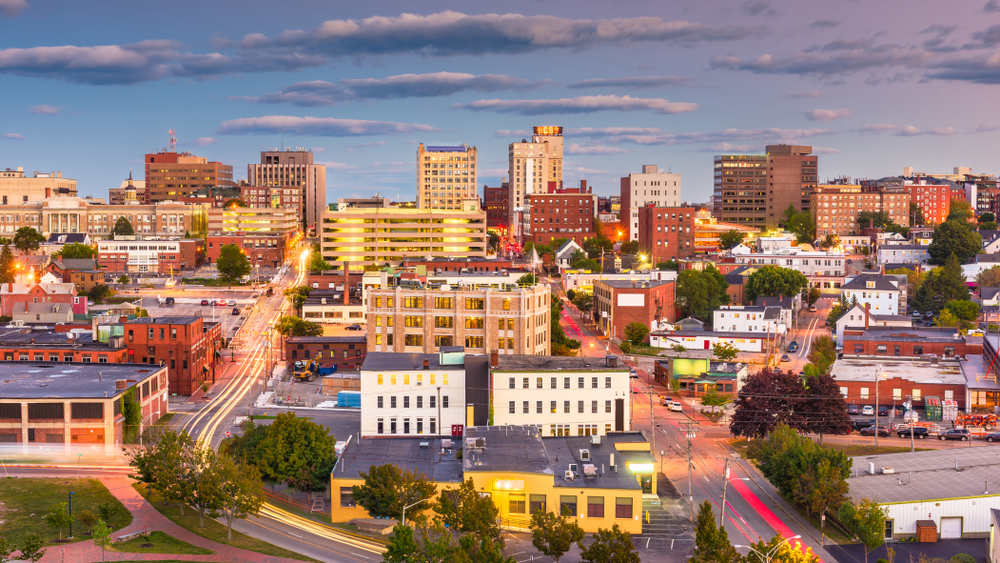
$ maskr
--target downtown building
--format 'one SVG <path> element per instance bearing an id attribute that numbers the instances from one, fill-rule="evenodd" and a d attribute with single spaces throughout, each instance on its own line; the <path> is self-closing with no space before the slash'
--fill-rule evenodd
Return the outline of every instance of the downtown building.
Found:
<path id="1" fill-rule="evenodd" d="M 909 226 L 909 211 L 910 195 L 908 186 L 891 186 L 864 188 L 860 185 L 853 184 L 817 185 L 810 196 L 810 209 L 816 222 L 816 230 L 817 238 L 823 238 L 828 235 L 843 236 L 860 235 L 869 225 L 858 225 L 858 218 L 862 212 L 885 212 L 895 225 Z"/>
<path id="2" fill-rule="evenodd" d="M 639 209 L 651 204 L 656 207 L 679 207 L 681 200 L 681 175 L 668 172 L 659 172 L 657 165 L 642 165 L 642 172 L 638 174 L 632 173 L 620 179 L 620 202 L 621 208 L 620 223 L 628 226 L 628 241 L 639 241 Z"/>
<path id="3" fill-rule="evenodd" d="M 572 240 L 582 247 L 585 241 L 595 237 L 594 224 L 598 197 L 592 193 L 592 188 L 588 188 L 585 180 L 581 180 L 580 188 L 555 189 L 550 186 L 549 190 L 541 193 L 526 194 L 525 229 L 523 235 L 523 242 L 531 241 L 535 244 L 547 244 L 556 239 Z"/>
<path id="4" fill-rule="evenodd" d="M 818 157 L 812 154 L 812 147 L 779 144 L 767 146 L 765 155 L 717 155 L 714 160 L 714 187 L 713 202 L 714 214 L 720 221 L 759 228 L 773 229 L 784 219 L 783 213 L 790 202 L 800 212 L 809 210 L 811 193 L 817 183 Z"/>
<path id="5" fill-rule="evenodd" d="M 260 152 L 260 164 L 248 164 L 247 185 L 281 189 L 279 194 L 272 193 L 272 207 L 297 208 L 301 207 L 302 211 L 298 214 L 303 229 L 317 229 L 326 206 L 326 167 L 321 164 L 315 164 L 313 152 L 299 148 L 293 149 L 271 149 Z M 286 192 L 293 189 L 296 193 Z"/>
<path id="6" fill-rule="evenodd" d="M 421 209 L 435 209 L 458 210 L 462 209 L 464 200 L 477 199 L 477 148 L 465 146 L 424 146 L 422 142 L 417 148 L 417 207 Z"/>
<path id="7" fill-rule="evenodd" d="M 73 197 L 54 197 L 22 204 L 0 205 L 0 233 L 14 234 L 20 227 L 32 227 L 46 237 L 54 234 L 87 233 L 93 241 L 111 238 L 111 232 L 119 217 L 126 217 L 132 224 L 136 234 L 178 236 L 187 233 L 205 233 L 206 217 L 205 209 L 199 206 L 170 202 L 164 202 L 156 204 L 108 205 L 95 200 Z"/>
<path id="8" fill-rule="evenodd" d="M 530 143 L 527 139 L 510 144 L 508 148 L 508 165 L 509 189 L 508 204 L 510 215 L 510 236 L 519 240 L 529 224 L 530 210 L 527 206 L 526 194 L 547 193 L 550 187 L 557 189 L 562 188 L 563 174 L 563 128 L 556 126 L 535 126 Z"/>
<path id="9" fill-rule="evenodd" d="M 58 196 L 77 197 L 77 183 L 76 179 L 63 178 L 61 172 L 36 172 L 31 176 L 26 176 L 21 166 L 15 170 L 8 168 L 0 171 L 0 205 L 12 205 L 21 204 Z"/>
<path id="10" fill-rule="evenodd" d="M 647 255 L 651 264 L 669 260 L 675 260 L 692 257 L 696 251 L 696 225 L 698 214 L 702 209 L 695 207 L 660 207 L 650 203 L 638 209 L 638 239 L 640 252 Z"/>
<path id="11" fill-rule="evenodd" d="M 484 207 L 487 217 L 487 228 L 488 232 L 497 234 L 502 239 L 506 238 L 509 234 L 509 223 L 510 219 L 509 200 L 509 182 L 503 181 L 500 187 L 490 187 L 484 185 L 483 190 Z"/>
<path id="12" fill-rule="evenodd" d="M 176 148 L 176 139 L 171 137 L 169 147 L 155 153 L 144 154 L 145 171 L 144 192 L 145 198 L 141 203 L 150 204 L 166 201 L 177 201 L 200 190 L 233 187 L 233 170 L 232 166 L 197 156 L 189 152 L 177 153 Z"/>

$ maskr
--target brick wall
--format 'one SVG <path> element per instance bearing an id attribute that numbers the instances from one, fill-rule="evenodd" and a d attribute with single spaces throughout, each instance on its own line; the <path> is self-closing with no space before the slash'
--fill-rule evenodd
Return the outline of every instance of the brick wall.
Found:
<path id="1" fill-rule="evenodd" d="M 916 383 L 897 377 L 890 379 L 884 379 L 879 382 L 879 405 L 893 405 L 894 388 L 901 389 L 901 398 L 894 401 L 897 406 L 901 405 L 908 395 L 912 396 L 915 388 L 921 392 L 921 400 L 914 400 L 914 406 L 921 409 L 924 405 L 924 399 L 929 396 L 936 396 L 943 400 L 946 395 L 945 391 L 953 391 L 953 400 L 957 401 L 959 409 L 966 409 L 965 394 L 965 386 L 960 384 L 948 385 L 944 384 Z M 846 387 L 848 393 L 845 399 L 848 404 L 855 403 L 861 405 L 869 404 L 875 406 L 875 384 L 873 380 L 863 382 L 855 381 L 837 382 L 840 387 Z M 868 392 L 867 398 L 862 398 L 861 392 L 862 388 L 867 388 Z"/>

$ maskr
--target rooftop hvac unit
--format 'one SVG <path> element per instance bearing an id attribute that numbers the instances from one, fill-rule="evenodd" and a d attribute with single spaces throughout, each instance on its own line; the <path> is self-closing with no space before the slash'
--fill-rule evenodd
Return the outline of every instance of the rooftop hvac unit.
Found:
<path id="1" fill-rule="evenodd" d="M 590 453 L 588 449 L 580 449 L 579 452 L 581 461 L 590 461 Z"/>
<path id="2" fill-rule="evenodd" d="M 564 480 L 570 481 L 574 480 L 575 474 L 571 471 L 568 470 L 564 472 Z"/>
<path id="3" fill-rule="evenodd" d="M 442 439 L 441 442 L 441 446 L 445 448 L 451 448 L 452 446 L 452 440 L 450 439 Z"/>
<path id="4" fill-rule="evenodd" d="M 597 475 L 596 465 L 590 464 L 584 464 L 583 467 L 583 472 L 585 477 L 593 477 Z"/>
<path id="5" fill-rule="evenodd" d="M 481 437 L 477 438 L 475 438 L 475 447 L 479 449 L 481 449 L 485 448 L 485 438 Z"/>
<path id="6" fill-rule="evenodd" d="M 419 445 L 420 448 L 429 448 L 429 442 L 420 442 Z"/>
<path id="7" fill-rule="evenodd" d="M 596 434 L 591 436 L 591 440 L 590 441 L 591 445 L 599 446 L 601 443 L 601 436 Z"/>
<path id="8" fill-rule="evenodd" d="M 885 467 L 881 468 L 881 473 L 884 474 L 894 474 L 895 472 L 893 468 L 891 467 Z"/>

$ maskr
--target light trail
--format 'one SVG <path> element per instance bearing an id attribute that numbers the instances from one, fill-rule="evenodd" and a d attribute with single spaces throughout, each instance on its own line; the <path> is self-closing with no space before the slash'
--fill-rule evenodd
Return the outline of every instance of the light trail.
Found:
<path id="1" fill-rule="evenodd" d="M 386 551 L 386 547 L 381 544 L 361 539 L 332 527 L 320 524 L 312 520 L 301 517 L 281 509 L 269 503 L 265 503 L 261 509 L 260 515 L 302 530 L 323 538 L 336 541 L 370 553 L 381 554 Z"/>

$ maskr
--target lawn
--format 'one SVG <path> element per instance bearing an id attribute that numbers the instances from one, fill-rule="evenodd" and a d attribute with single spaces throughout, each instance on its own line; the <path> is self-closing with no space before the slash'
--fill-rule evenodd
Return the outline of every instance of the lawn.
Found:
<path id="1" fill-rule="evenodd" d="M 168 412 L 163 415 L 157 420 L 156 425 L 165 425 L 171 422 L 175 418 L 179 418 L 185 415 L 173 412 Z"/>
<path id="2" fill-rule="evenodd" d="M 108 551 L 136 553 L 188 554 L 199 555 L 209 555 L 215 553 L 214 551 L 189 544 L 160 531 L 154 531 L 147 537 L 138 537 L 126 542 L 109 544 Z"/>
<path id="3" fill-rule="evenodd" d="M 316 560 L 297 553 L 292 552 L 233 530 L 233 540 L 228 540 L 226 536 L 227 529 L 225 525 L 206 517 L 204 529 L 199 527 L 199 518 L 197 512 L 189 508 L 185 509 L 185 513 L 181 517 L 179 504 L 174 502 L 163 502 L 154 491 L 151 498 L 147 493 L 147 488 L 145 484 L 136 483 L 132 486 L 162 514 L 179 526 L 207 539 L 230 546 L 274 556 L 296 559 L 306 561 L 316 561 Z"/>
<path id="4" fill-rule="evenodd" d="M 43 518 L 54 504 L 68 501 L 69 492 L 73 492 L 72 513 L 76 516 L 84 509 L 97 514 L 97 505 L 106 502 L 113 502 L 119 509 L 117 513 L 107 524 L 113 530 L 121 529 L 131 523 L 131 515 L 120 502 L 96 479 L 48 478 L 8 478 L 0 480 L 0 520 L 4 521 L 3 536 L 8 539 L 19 538 L 31 533 L 38 533 L 49 543 L 59 540 L 59 532 L 46 524 Z M 81 524 L 76 523 L 73 542 L 91 540 Z M 68 529 L 63 528 L 63 539 L 67 537 Z"/>

